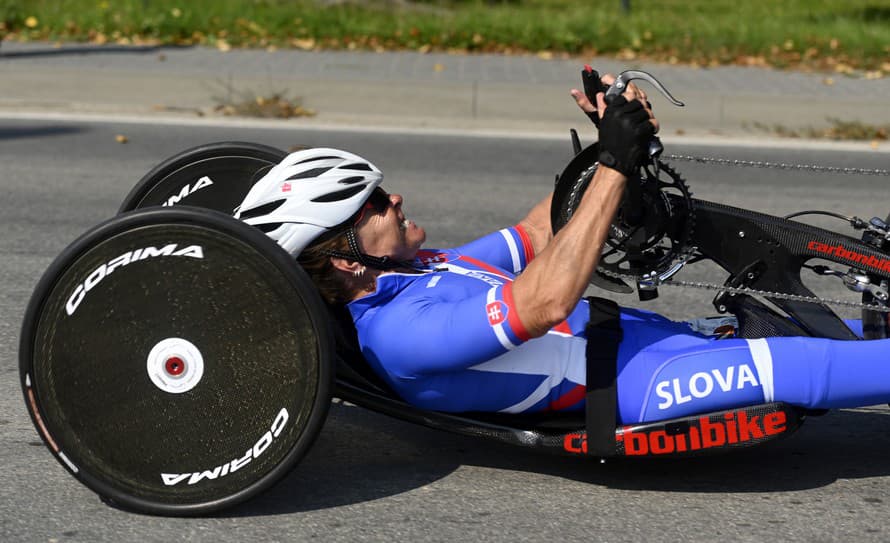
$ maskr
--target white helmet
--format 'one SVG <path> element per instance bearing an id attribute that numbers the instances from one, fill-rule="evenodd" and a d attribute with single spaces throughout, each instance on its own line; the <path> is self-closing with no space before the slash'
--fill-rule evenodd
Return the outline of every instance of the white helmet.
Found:
<path id="1" fill-rule="evenodd" d="M 261 178 L 250 190 L 236 211 L 235 217 L 260 228 L 295 258 L 312 242 L 325 232 L 345 222 L 361 209 L 373 191 L 383 180 L 383 173 L 367 160 L 346 151 L 327 148 L 317 148 L 291 153 Z"/>

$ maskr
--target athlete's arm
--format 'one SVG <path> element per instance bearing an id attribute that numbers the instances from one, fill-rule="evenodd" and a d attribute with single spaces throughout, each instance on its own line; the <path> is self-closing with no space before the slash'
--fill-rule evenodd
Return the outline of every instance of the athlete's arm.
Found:
<path id="1" fill-rule="evenodd" d="M 550 194 L 533 207 L 526 217 L 520 222 L 530 238 L 535 254 L 539 254 L 543 251 L 553 238 L 550 216 L 552 193 Z M 577 105 L 586 115 L 597 111 L 597 107 L 587 97 L 584 92 L 577 89 L 571 89 L 570 93 Z M 628 89 L 645 104 L 647 100 L 646 93 L 631 82 Z M 615 78 L 612 74 L 605 74 L 601 79 L 606 86 L 611 85 Z"/>
<path id="2" fill-rule="evenodd" d="M 526 217 L 518 223 L 520 224 L 528 235 L 534 250 L 534 254 L 539 254 L 543 251 L 553 238 L 550 217 L 550 212 L 552 197 L 552 192 L 550 194 L 533 207 Z"/>
<path id="3" fill-rule="evenodd" d="M 515 309 L 529 336 L 536 337 L 541 336 L 568 316 L 580 299 L 598 262 L 607 234 L 621 201 L 627 177 L 618 171 L 600 164 L 572 219 L 564 228 L 560 230 L 510 287 Z M 641 98 L 635 88 L 629 88 L 623 95 L 629 101 Z M 651 122 L 657 130 L 657 123 L 650 109 L 644 104 L 643 109 Z M 601 92 L 597 97 L 599 110 L 604 116 L 606 107 Z M 637 145 L 645 145 L 651 134 L 641 138 Z"/>

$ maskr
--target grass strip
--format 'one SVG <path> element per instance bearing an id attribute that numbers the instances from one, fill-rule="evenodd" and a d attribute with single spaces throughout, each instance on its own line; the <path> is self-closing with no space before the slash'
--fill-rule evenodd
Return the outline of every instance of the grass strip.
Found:
<path id="1" fill-rule="evenodd" d="M 890 72 L 890 4 L 885 0 L 632 0 L 629 14 L 623 11 L 619 0 L 594 3 L 567 0 L 205 0 L 0 0 L 0 37 L 23 40 L 58 40 L 126 44 L 210 45 L 225 49 L 232 47 L 444 51 L 457 52 L 534 53 L 544 57 L 563 55 L 592 57 L 596 55 L 615 56 L 624 60 L 651 60 L 708 66 L 734 64 L 826 70 L 880 77 Z"/>

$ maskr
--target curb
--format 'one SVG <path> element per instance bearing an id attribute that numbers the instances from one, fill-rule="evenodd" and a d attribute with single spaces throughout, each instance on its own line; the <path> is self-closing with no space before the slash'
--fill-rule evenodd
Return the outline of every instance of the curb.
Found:
<path id="1" fill-rule="evenodd" d="M 491 138 L 554 141 L 563 141 L 569 145 L 569 129 L 573 127 L 581 131 L 587 127 L 586 120 L 576 119 L 577 123 L 542 126 L 540 131 L 524 130 L 510 127 L 494 128 L 407 126 L 403 124 L 376 124 L 372 122 L 350 122 L 344 119 L 337 121 L 304 118 L 287 120 L 281 119 L 261 119 L 237 117 L 200 117 L 184 114 L 173 115 L 160 113 L 148 114 L 93 112 L 81 112 L 75 113 L 41 110 L 30 110 L 9 111 L 0 108 L 0 120 L 11 121 L 72 122 L 106 124 L 128 124 L 162 126 L 216 127 L 289 131 L 298 130 L 347 132 L 471 138 Z M 714 135 L 676 135 L 666 134 L 660 136 L 665 145 L 682 145 L 719 148 L 727 147 L 763 148 L 789 150 L 817 150 L 890 154 L 890 142 L 883 142 L 877 145 L 867 142 L 813 140 L 754 136 Z M 591 140 L 582 134 L 582 142 Z"/>

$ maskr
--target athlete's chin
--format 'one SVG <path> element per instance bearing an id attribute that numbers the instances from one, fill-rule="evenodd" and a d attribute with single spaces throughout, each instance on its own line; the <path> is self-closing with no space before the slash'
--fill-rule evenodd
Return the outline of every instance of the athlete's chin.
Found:
<path id="1" fill-rule="evenodd" d="M 426 238 L 426 233 L 424 228 L 413 224 L 412 226 L 416 231 L 412 233 L 417 240 L 417 246 L 418 248 L 425 242 Z"/>
<path id="2" fill-rule="evenodd" d="M 412 223 L 405 235 L 405 245 L 410 248 L 411 256 L 408 260 L 412 259 L 416 256 L 416 252 L 421 248 L 426 239 L 426 235 L 425 230 L 421 227 L 417 226 Z"/>

